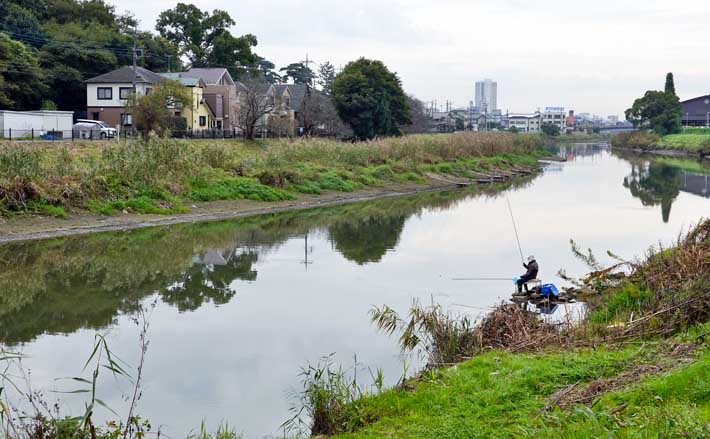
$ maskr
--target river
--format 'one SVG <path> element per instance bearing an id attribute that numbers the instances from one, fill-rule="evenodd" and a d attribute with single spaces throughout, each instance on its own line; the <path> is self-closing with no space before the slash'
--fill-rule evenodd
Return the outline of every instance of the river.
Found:
<path id="1" fill-rule="evenodd" d="M 54 393 L 78 388 L 79 384 L 55 378 L 80 375 L 97 333 L 105 334 L 112 351 L 134 367 L 139 361 L 139 328 L 132 320 L 141 305 L 150 309 L 149 343 L 138 413 L 171 437 L 183 437 L 203 422 L 212 429 L 225 420 L 246 438 L 279 436 L 281 423 L 289 417 L 290 393 L 298 389 L 300 368 L 334 352 L 335 361 L 351 366 L 354 354 L 362 365 L 383 370 L 387 385 L 397 381 L 408 363 L 409 373 L 420 364 L 415 358 L 402 358 L 393 338 L 378 333 L 368 320 L 372 305 L 387 304 L 404 314 L 415 297 L 428 304 L 432 299 L 455 312 L 480 313 L 469 307 L 490 307 L 511 296 L 513 284 L 501 281 L 455 282 L 452 277 L 513 277 L 523 272 L 506 200 L 512 205 L 524 254 L 536 255 L 543 280 L 565 285 L 556 272 L 563 267 L 571 275 L 582 275 L 587 270 L 570 252 L 570 239 L 593 250 L 604 263 L 607 249 L 624 258 L 633 258 L 659 242 L 667 244 L 710 212 L 709 166 L 690 161 L 662 160 L 612 152 L 603 145 L 564 146 L 560 152 L 568 162 L 548 164 L 540 175 L 502 186 L 435 193 L 329 208 L 213 223 L 183 225 L 5 245 L 0 248 L 0 339 L 9 349 L 25 353 L 24 367 L 31 371 L 31 383 L 50 403 L 59 398 L 66 415 L 81 415 L 85 396 Z M 131 384 L 102 372 L 97 395 L 115 410 L 124 415 Z M 104 408 L 97 409 L 98 418 L 113 417 Z"/>

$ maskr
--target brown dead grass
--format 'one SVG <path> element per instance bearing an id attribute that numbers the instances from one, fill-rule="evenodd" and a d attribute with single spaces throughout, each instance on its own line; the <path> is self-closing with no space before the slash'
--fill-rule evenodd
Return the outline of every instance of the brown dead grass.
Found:
<path id="1" fill-rule="evenodd" d="M 554 345 L 558 345 L 566 341 L 557 327 L 542 321 L 534 314 L 524 310 L 516 304 L 503 304 L 486 316 L 474 330 L 474 339 L 478 350 L 491 349 L 506 349 L 514 352 L 539 350 Z"/>
<path id="2" fill-rule="evenodd" d="M 578 382 L 561 389 L 549 397 L 545 410 L 550 411 L 556 408 L 567 410 L 577 405 L 593 406 L 600 397 L 609 392 L 616 391 L 637 383 L 642 379 L 667 372 L 692 362 L 692 353 L 697 349 L 698 345 L 693 343 L 676 343 L 674 344 L 662 344 L 650 359 L 640 364 L 635 365 L 629 369 L 613 377 L 598 379 L 582 385 Z"/>

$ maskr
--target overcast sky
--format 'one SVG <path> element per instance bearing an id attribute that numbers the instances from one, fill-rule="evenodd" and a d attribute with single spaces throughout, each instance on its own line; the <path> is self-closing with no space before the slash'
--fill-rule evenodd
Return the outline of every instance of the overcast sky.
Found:
<path id="1" fill-rule="evenodd" d="M 279 67 L 305 59 L 306 54 L 318 63 L 328 61 L 338 66 L 361 56 L 379 59 L 399 74 L 406 91 L 426 101 L 453 101 L 455 106 L 466 106 L 474 97 L 474 81 L 487 77 L 498 81 L 499 106 L 503 111 L 524 112 L 547 106 L 556 106 L 603 115 L 621 114 L 646 89 L 662 89 L 666 72 L 674 72 L 677 92 L 681 99 L 707 94 L 710 89 L 709 32 L 710 0 L 601 0 L 582 2 L 563 0 L 532 1 L 528 0 L 356 0 L 343 1 L 309 0 L 197 0 L 193 2 L 203 10 L 225 9 L 235 20 L 234 34 L 252 33 L 258 37 L 257 53 L 271 60 Z M 160 11 L 173 7 L 177 2 L 165 0 L 113 0 L 119 12 L 131 11 L 140 19 L 142 28 L 151 30 Z"/>

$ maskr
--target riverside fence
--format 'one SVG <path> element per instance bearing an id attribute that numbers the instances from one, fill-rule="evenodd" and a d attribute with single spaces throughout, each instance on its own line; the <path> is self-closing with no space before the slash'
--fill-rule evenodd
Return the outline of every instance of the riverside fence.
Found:
<path id="1" fill-rule="evenodd" d="M 48 131 L 31 129 L 21 130 L 8 128 L 0 132 L 0 140 L 11 141 L 70 141 L 134 139 L 142 137 L 145 133 L 137 131 L 124 131 L 113 134 L 107 130 L 94 129 L 88 130 L 52 130 Z M 235 129 L 226 130 L 222 129 L 207 129 L 205 130 L 175 130 L 170 132 L 170 137 L 174 138 L 197 139 L 244 139 L 243 135 Z M 287 137 L 272 134 L 274 133 L 260 133 L 259 138 Z"/>
<path id="2" fill-rule="evenodd" d="M 111 135 L 108 131 L 96 129 L 88 130 L 52 130 L 48 131 L 31 129 L 27 130 L 7 129 L 0 131 L 0 141 L 46 141 L 50 142 L 57 141 L 82 141 L 115 140 L 123 139 L 128 140 L 143 138 L 146 133 L 139 131 L 124 131 Z M 190 139 L 244 139 L 242 132 L 236 129 L 206 129 L 202 130 L 171 130 L 169 137 L 173 138 Z M 283 133 L 268 131 L 259 131 L 256 136 L 257 139 L 276 138 L 301 137 L 302 135 L 289 136 Z M 334 133 L 317 133 L 310 136 L 312 137 L 337 138 Z"/>

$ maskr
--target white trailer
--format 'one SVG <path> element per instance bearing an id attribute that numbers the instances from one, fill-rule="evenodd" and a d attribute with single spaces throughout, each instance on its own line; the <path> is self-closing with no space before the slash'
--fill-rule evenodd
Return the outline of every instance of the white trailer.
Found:
<path id="1" fill-rule="evenodd" d="M 64 138 L 71 137 L 73 122 L 73 112 L 69 111 L 52 111 L 48 110 L 28 111 L 20 111 L 0 110 L 0 136 L 6 138 L 18 139 L 25 138 L 38 138 L 45 136 L 49 133 L 61 133 Z"/>

